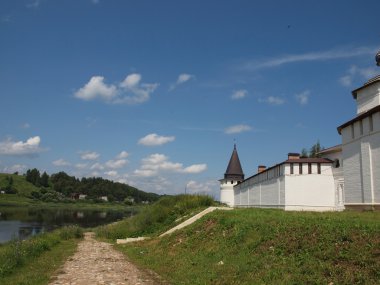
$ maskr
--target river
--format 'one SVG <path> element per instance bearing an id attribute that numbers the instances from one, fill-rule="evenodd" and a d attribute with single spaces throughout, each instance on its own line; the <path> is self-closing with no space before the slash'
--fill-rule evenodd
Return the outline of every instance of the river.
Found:
<path id="1" fill-rule="evenodd" d="M 75 210 L 44 208 L 34 209 L 30 208 L 8 207 L 0 207 L 0 243 L 3 243 L 15 238 L 20 239 L 25 239 L 29 237 L 46 231 L 50 231 L 66 225 L 78 225 L 82 227 L 93 227 L 113 222 L 121 219 L 126 216 L 131 216 L 135 213 L 129 211 L 95 210 Z"/>

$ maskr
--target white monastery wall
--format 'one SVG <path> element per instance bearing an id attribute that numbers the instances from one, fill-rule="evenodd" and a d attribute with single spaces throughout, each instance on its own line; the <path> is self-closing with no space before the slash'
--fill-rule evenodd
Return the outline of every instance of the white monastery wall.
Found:
<path id="1" fill-rule="evenodd" d="M 313 174 L 306 174 L 298 175 L 300 174 L 286 175 L 285 180 L 285 185 L 286 189 L 285 196 L 285 210 L 303 210 L 324 211 L 329 210 L 331 211 L 336 210 L 336 190 L 331 165 L 321 164 L 321 174 L 317 174 L 316 165 L 312 167 Z"/>
<path id="2" fill-rule="evenodd" d="M 345 202 L 347 205 L 354 204 L 369 204 L 380 203 L 380 115 L 380 111 L 368 117 L 356 122 L 342 130 L 342 142 L 344 173 L 344 182 Z"/>
<path id="3" fill-rule="evenodd" d="M 379 105 L 380 105 L 380 95 L 379 97 L 380 89 L 380 83 L 377 83 L 367 87 L 365 89 L 357 91 L 357 100 L 356 98 L 357 106 L 357 114 L 359 114 L 367 111 Z"/>

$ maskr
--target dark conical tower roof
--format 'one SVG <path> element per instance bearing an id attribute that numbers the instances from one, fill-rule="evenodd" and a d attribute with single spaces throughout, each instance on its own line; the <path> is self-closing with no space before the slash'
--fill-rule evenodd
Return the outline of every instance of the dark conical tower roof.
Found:
<path id="1" fill-rule="evenodd" d="M 234 148 L 228 166 L 224 175 L 224 178 L 227 179 L 239 180 L 240 181 L 244 180 L 244 175 L 239 158 L 236 147 L 236 143 L 234 146 Z"/>

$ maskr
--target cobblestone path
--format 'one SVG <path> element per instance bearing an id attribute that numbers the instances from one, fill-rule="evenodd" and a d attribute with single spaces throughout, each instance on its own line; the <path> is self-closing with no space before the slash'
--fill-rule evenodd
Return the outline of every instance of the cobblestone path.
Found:
<path id="1" fill-rule="evenodd" d="M 61 285 L 65 284 L 76 285 L 95 285 L 99 284 L 116 285 L 121 285 L 128 284 L 135 285 L 139 284 L 143 285 L 160 284 L 167 284 L 162 281 L 159 276 L 152 272 L 142 271 L 124 258 L 123 254 L 113 249 L 111 244 L 94 240 L 94 233 L 85 233 L 85 239 L 79 243 L 77 251 L 72 257 L 68 259 L 64 265 L 51 280 L 50 285 Z"/>

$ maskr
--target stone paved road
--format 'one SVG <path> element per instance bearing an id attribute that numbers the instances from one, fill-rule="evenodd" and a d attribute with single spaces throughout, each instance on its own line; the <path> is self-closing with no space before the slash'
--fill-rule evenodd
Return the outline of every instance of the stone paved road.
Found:
<path id="1" fill-rule="evenodd" d="M 135 285 L 139 284 L 143 285 L 160 284 L 167 284 L 162 281 L 159 276 L 152 272 L 142 271 L 138 269 L 135 265 L 126 260 L 123 254 L 113 249 L 110 244 L 97 241 L 93 238 L 95 233 L 85 233 L 85 239 L 79 243 L 77 251 L 64 265 L 51 280 L 50 285 L 61 285 L 65 284 L 76 285 L 95 285 L 99 284 L 116 285 L 121 285 L 128 284 Z"/>

